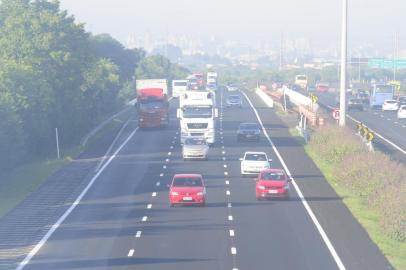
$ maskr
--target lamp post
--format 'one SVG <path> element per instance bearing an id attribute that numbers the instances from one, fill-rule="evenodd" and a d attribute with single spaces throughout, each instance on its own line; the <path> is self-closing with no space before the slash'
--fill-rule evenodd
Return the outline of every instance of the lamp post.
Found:
<path id="1" fill-rule="evenodd" d="M 344 127 L 346 124 L 346 90 L 347 86 L 346 82 L 347 82 L 346 76 L 347 68 L 347 18 L 348 4 L 348 0 L 342 0 L 342 14 L 341 37 L 341 63 L 340 86 L 340 109 L 339 126 Z"/>

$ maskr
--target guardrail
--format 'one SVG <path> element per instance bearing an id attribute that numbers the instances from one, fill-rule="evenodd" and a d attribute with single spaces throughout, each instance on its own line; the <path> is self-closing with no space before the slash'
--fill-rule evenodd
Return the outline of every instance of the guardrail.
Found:
<path id="1" fill-rule="evenodd" d="M 295 91 L 290 89 L 285 86 L 279 90 L 283 93 L 284 91 L 286 96 L 287 95 L 289 98 L 290 102 L 294 104 L 299 107 L 301 106 L 310 107 L 311 107 L 314 112 L 318 112 L 317 111 L 319 107 L 318 104 L 314 103 L 313 103 L 311 98 Z"/>

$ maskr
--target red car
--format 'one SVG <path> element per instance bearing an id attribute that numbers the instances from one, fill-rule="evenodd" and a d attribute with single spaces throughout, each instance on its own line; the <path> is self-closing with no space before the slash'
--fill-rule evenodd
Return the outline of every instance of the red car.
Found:
<path id="1" fill-rule="evenodd" d="M 283 169 L 265 169 L 260 172 L 256 181 L 256 197 L 258 201 L 264 198 L 269 198 L 273 197 L 278 198 L 289 198 L 289 182 L 292 182 L 287 176 Z"/>
<path id="2" fill-rule="evenodd" d="M 177 204 L 187 205 L 188 204 L 195 204 L 203 206 L 205 205 L 205 199 L 206 191 L 204 181 L 202 175 L 198 174 L 176 174 L 173 178 L 169 191 L 169 204 L 171 207 Z"/>

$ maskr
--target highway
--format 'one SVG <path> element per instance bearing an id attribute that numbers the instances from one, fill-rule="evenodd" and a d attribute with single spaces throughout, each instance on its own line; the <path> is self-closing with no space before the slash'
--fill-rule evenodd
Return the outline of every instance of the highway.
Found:
<path id="1" fill-rule="evenodd" d="M 380 110 L 372 110 L 366 106 L 365 110 L 361 111 L 355 110 L 347 111 L 347 115 L 348 115 L 353 119 L 361 122 L 373 130 L 381 135 L 386 139 L 394 144 L 403 150 L 403 152 L 389 145 L 390 149 L 389 152 L 395 156 L 399 157 L 398 159 L 402 160 L 406 160 L 406 121 L 403 119 L 397 119 L 397 115 L 396 112 L 383 112 Z M 318 93 L 317 95 L 321 104 L 331 107 L 338 107 L 335 103 L 335 94 L 331 93 Z M 384 143 L 388 146 L 388 141 Z"/>
<path id="2" fill-rule="evenodd" d="M 220 116 L 217 122 L 217 142 L 211 147 L 208 161 L 182 161 L 179 139 L 179 122 L 176 117 L 177 100 L 171 100 L 171 122 L 168 128 L 160 130 L 141 130 L 134 128 L 133 132 L 124 132 L 112 157 L 105 162 L 87 189 L 59 223 L 49 227 L 51 231 L 19 269 L 34 270 L 57 269 L 161 269 L 168 270 L 199 269 L 203 270 L 226 269 L 234 270 L 277 269 L 392 269 L 388 262 L 322 176 L 319 170 L 305 154 L 303 148 L 288 134 L 288 127 L 252 92 L 246 91 L 243 108 L 226 108 L 222 106 L 226 93 L 222 92 L 217 96 L 220 106 Z M 272 166 L 276 168 L 288 168 L 294 180 L 290 186 L 291 198 L 287 200 L 256 201 L 253 179 L 240 177 L 240 159 L 245 151 L 265 151 L 273 159 Z M 174 173 L 199 173 L 204 176 L 207 187 L 207 203 L 205 207 L 168 207 L 168 186 Z M 236 132 L 239 122 L 260 122 L 267 133 L 262 135 L 260 142 L 236 142 Z"/>

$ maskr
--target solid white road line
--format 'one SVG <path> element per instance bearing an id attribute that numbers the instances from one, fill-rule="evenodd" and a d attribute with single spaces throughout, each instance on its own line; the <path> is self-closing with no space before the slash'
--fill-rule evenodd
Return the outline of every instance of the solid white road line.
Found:
<path id="1" fill-rule="evenodd" d="M 286 172 L 291 180 L 294 187 L 303 205 L 316 227 L 318 231 L 330 252 L 337 265 L 340 270 L 344 270 L 345 267 L 328 237 L 312 210 L 292 175 L 284 160 L 280 154 L 278 150 L 269 136 L 257 111 L 249 98 L 244 92 L 240 92 L 243 94 L 250 105 L 251 108 L 254 112 L 258 121 L 262 128 L 263 133 L 277 156 Z"/>
<path id="2" fill-rule="evenodd" d="M 142 233 L 142 231 L 137 231 L 135 238 L 136 236 L 136 238 L 140 238 Z"/>
<path id="3" fill-rule="evenodd" d="M 130 249 L 128 253 L 128 257 L 132 257 L 134 254 L 134 249 Z"/>
<path id="4" fill-rule="evenodd" d="M 401 153 L 406 154 L 406 150 L 397 145 L 391 141 L 387 139 L 380 134 L 378 133 L 374 130 L 368 127 L 368 129 L 372 132 L 378 137 L 395 148 L 396 149 L 400 151 Z M 362 123 L 349 115 L 347 115 L 348 118 L 356 123 Z"/>
<path id="5" fill-rule="evenodd" d="M 134 135 L 138 129 L 138 126 L 127 138 L 113 154 L 104 164 L 100 169 L 94 176 L 85 188 L 80 194 L 74 202 L 48 231 L 45 235 L 34 247 L 19 265 L 15 270 L 22 270 L 31 260 L 36 254 L 43 246 L 53 234 L 56 230 L 79 204 L 83 198 L 94 184 L 103 171 L 104 171 L 122 149 L 131 139 Z"/>
<path id="6" fill-rule="evenodd" d="M 142 218 L 142 222 L 146 222 L 148 218 L 149 217 L 145 216 Z"/>
<path id="7" fill-rule="evenodd" d="M 121 135 L 122 133 L 129 123 L 131 119 L 131 118 L 126 121 L 126 122 L 122 127 L 118 133 L 109 147 L 105 154 L 102 158 L 102 159 L 99 163 L 94 172 L 97 172 L 100 168 L 111 151 L 113 147 L 116 143 L 118 139 Z"/>

